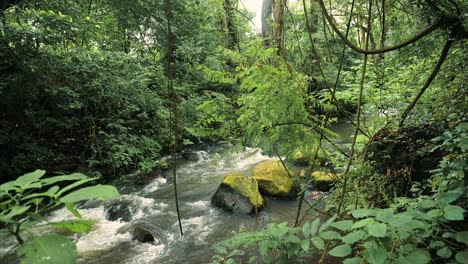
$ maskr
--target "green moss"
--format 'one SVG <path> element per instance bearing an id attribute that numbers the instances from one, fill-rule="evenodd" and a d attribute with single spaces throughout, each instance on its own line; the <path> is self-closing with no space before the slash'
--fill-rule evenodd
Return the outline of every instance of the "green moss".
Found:
<path id="1" fill-rule="evenodd" d="M 316 171 L 311 174 L 311 176 L 314 181 L 314 186 L 319 190 L 324 191 L 328 191 L 333 183 L 336 179 L 337 176 L 331 173 L 327 173 L 322 171 Z"/>
<path id="2" fill-rule="evenodd" d="M 245 197 L 249 199 L 252 204 L 257 207 L 263 207 L 263 198 L 259 192 L 256 180 L 250 177 L 248 177 L 240 173 L 235 172 L 227 175 L 223 180 L 223 184 L 227 185 L 240 193 Z"/>
<path id="3" fill-rule="evenodd" d="M 253 175 L 255 179 L 259 182 L 259 186 L 267 193 L 271 195 L 282 196 L 290 196 L 292 190 L 294 186 L 292 181 L 287 172 L 283 166 L 280 161 L 274 160 L 266 161 L 261 163 L 254 168 Z"/>

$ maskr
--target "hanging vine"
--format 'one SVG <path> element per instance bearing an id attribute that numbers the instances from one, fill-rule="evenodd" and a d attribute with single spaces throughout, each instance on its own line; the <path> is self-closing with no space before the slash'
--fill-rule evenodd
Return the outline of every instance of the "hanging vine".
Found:
<path id="1" fill-rule="evenodd" d="M 177 138 L 179 134 L 178 122 L 177 99 L 177 95 L 174 88 L 173 83 L 174 76 L 173 61 L 173 52 L 174 46 L 173 42 L 172 21 L 172 13 L 171 0 L 166 0 L 166 7 L 167 29 L 168 38 L 167 51 L 167 84 L 168 92 L 170 96 L 171 106 L 170 113 L 170 117 L 171 131 L 173 136 L 173 140 L 171 148 L 172 168 L 173 181 L 174 191 L 174 196 L 178 220 L 179 228 L 181 236 L 183 236 L 183 231 L 180 214 L 178 201 L 177 182 L 177 165 L 176 161 L 177 145 Z"/>

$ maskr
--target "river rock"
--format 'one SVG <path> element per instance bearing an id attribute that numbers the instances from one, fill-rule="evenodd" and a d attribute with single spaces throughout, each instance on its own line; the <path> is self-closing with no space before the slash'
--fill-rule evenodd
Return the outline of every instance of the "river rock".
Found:
<path id="1" fill-rule="evenodd" d="M 157 224 L 150 222 L 144 219 L 139 219 L 126 224 L 118 229 L 116 233 L 121 234 L 130 233 L 132 239 L 142 243 L 150 243 L 154 244 L 167 243 L 167 240 L 164 239 L 167 235 Z"/>
<path id="2" fill-rule="evenodd" d="M 137 227 L 133 230 L 132 235 L 132 240 L 135 240 L 142 243 L 154 243 L 155 241 L 155 239 L 152 233 L 149 231 L 141 227 Z"/>
<path id="3" fill-rule="evenodd" d="M 297 197 L 298 189 L 294 184 L 288 173 L 285 169 L 280 161 L 276 160 L 271 160 L 260 163 L 256 166 L 253 171 L 253 177 L 257 180 L 259 188 L 261 192 L 275 197 L 281 198 L 294 199 Z"/>
<path id="4" fill-rule="evenodd" d="M 211 199 L 212 204 L 230 211 L 248 214 L 255 212 L 255 208 L 260 209 L 263 207 L 264 203 L 263 198 L 259 191 L 255 180 L 240 173 L 235 172 L 226 176 L 218 189 Z"/>
<path id="5" fill-rule="evenodd" d="M 311 174 L 311 176 L 314 183 L 315 184 L 313 184 L 316 190 L 323 191 L 329 191 L 333 184 L 337 176 L 331 173 L 327 173 L 322 171 L 316 171 Z"/>
<path id="6" fill-rule="evenodd" d="M 121 200 L 111 205 L 108 209 L 106 213 L 106 219 L 110 221 L 122 221 L 127 222 L 131 221 L 133 217 L 133 213 L 131 209 L 134 205 L 129 201 Z"/>

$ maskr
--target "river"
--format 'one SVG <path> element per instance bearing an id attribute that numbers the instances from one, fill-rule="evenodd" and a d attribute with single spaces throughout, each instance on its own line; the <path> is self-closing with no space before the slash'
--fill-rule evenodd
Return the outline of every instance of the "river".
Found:
<path id="1" fill-rule="evenodd" d="M 114 264 L 169 263 L 209 263 L 212 256 L 211 245 L 226 238 L 238 230 L 255 230 L 264 226 L 270 222 L 284 222 L 293 223 L 297 210 L 297 201 L 271 200 L 269 204 L 261 213 L 258 219 L 254 216 L 231 213 L 211 205 L 210 200 L 226 174 L 236 171 L 250 175 L 254 167 L 259 163 L 273 158 L 263 155 L 261 149 L 232 147 L 223 144 L 215 146 L 206 146 L 198 150 L 194 150 L 192 154 L 197 156 L 196 161 L 179 158 L 177 175 L 180 207 L 184 236 L 179 235 L 173 192 L 173 186 L 169 177 L 156 177 L 143 186 L 128 186 L 121 188 L 123 194 L 118 200 L 106 201 L 92 201 L 80 206 L 79 210 L 84 219 L 93 219 L 99 221 L 90 233 L 84 234 L 75 234 L 72 238 L 76 243 L 79 254 L 79 263 Z M 134 241 L 129 233 L 122 231 L 130 223 L 139 223 L 151 228 L 157 239 L 154 243 L 141 243 Z M 119 203 L 125 205 L 131 212 L 126 222 L 119 219 L 111 222 L 105 218 L 110 206 Z M 7 263 L 14 263 L 14 239 L 10 237 L 1 241 L 0 258 Z M 54 212 L 48 217 L 48 221 L 57 221 L 73 217 L 65 208 Z M 337 124 L 346 128 L 347 124 Z"/>

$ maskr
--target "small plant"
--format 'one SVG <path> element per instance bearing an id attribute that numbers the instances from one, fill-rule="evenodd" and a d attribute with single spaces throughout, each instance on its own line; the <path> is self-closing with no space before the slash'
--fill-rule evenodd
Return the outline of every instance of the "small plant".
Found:
<path id="1" fill-rule="evenodd" d="M 37 235 L 32 229 L 43 226 L 53 226 L 59 228 L 63 228 L 75 233 L 82 233 L 89 232 L 96 221 L 92 220 L 83 220 L 75 207 L 75 203 L 96 198 L 105 199 L 120 195 L 115 187 L 107 185 L 97 185 L 79 188 L 81 186 L 97 179 L 88 177 L 80 173 L 56 176 L 44 179 L 45 170 L 38 170 L 23 175 L 14 180 L 0 185 L 0 228 L 0 232 L 6 231 L 15 237 L 19 244 L 17 253 L 24 263 L 76 263 L 77 254 L 75 244 L 63 235 L 52 233 Z M 44 218 L 45 214 L 63 204 L 77 219 L 54 222 L 48 222 Z M 26 239 L 22 236 L 26 233 Z"/>

